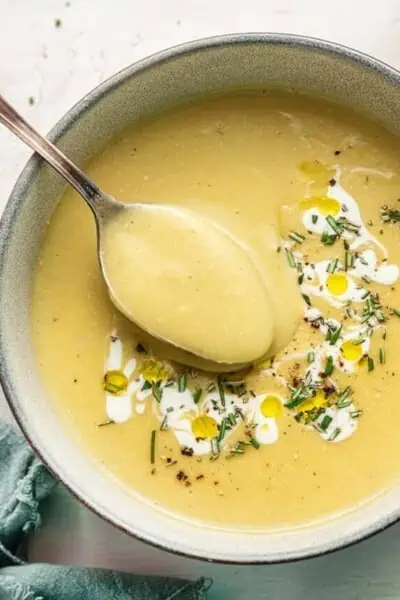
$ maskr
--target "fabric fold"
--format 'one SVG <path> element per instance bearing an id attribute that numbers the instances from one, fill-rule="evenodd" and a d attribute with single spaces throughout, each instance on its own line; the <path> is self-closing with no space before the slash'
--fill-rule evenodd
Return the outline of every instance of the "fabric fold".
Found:
<path id="1" fill-rule="evenodd" d="M 20 432 L 12 426 L 0 422 L 0 600 L 205 600 L 212 582 L 202 578 L 194 582 L 164 577 L 150 577 L 92 568 L 60 566 L 45 564 L 25 564 L 24 545 L 26 537 L 40 526 L 41 519 L 39 510 L 40 502 L 50 494 L 57 484 L 45 467 L 35 455 Z"/>

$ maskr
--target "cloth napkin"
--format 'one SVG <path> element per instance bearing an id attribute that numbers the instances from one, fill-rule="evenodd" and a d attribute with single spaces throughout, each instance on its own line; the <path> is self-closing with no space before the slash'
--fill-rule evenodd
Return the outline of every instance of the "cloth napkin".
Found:
<path id="1" fill-rule="evenodd" d="M 169 578 L 139 576 L 98 569 L 57 566 L 46 564 L 26 564 L 24 560 L 24 544 L 27 535 L 38 528 L 40 524 L 39 506 L 41 501 L 50 494 L 56 484 L 52 477 L 27 444 L 21 433 L 8 424 L 0 423 L 0 600 L 205 600 L 211 581 L 200 579 L 194 582 Z"/>

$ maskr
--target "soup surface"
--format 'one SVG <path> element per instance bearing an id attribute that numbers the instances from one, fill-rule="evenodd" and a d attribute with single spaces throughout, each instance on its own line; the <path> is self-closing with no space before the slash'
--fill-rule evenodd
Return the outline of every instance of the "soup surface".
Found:
<path id="1" fill-rule="evenodd" d="M 81 198 L 69 188 L 61 199 L 48 228 L 38 264 L 32 305 L 32 328 L 39 370 L 59 415 L 82 444 L 111 473 L 151 502 L 185 516 L 220 525 L 270 527 L 301 524 L 352 508 L 396 482 L 399 474 L 400 436 L 400 406 L 397 395 L 400 358 L 395 346 L 400 332 L 400 304 L 397 261 L 400 238 L 400 150 L 398 142 L 378 126 L 329 103 L 291 95 L 249 93 L 209 99 L 174 109 L 129 127 L 87 165 L 87 173 L 106 191 L 122 201 L 168 204 L 189 209 L 221 226 L 243 242 L 261 266 L 272 253 L 274 269 L 266 271 L 264 282 L 274 317 L 275 339 L 285 339 L 285 346 L 273 348 L 272 356 L 253 365 L 250 369 L 231 375 L 186 368 L 173 361 L 179 357 L 135 328 L 115 310 L 109 298 L 97 263 L 94 219 Z M 147 264 L 139 264 L 141 282 L 154 277 Z"/>

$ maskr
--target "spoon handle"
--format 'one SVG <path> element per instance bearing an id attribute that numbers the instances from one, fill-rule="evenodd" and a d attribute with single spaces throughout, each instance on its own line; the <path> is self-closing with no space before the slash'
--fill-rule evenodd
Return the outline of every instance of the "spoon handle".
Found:
<path id="1" fill-rule="evenodd" d="M 65 155 L 53 144 L 49 140 L 42 136 L 17 113 L 11 105 L 0 95 L 0 122 L 36 152 L 73 186 L 84 198 L 92 209 L 95 210 L 96 199 L 103 195 L 99 187 L 93 182 Z"/>

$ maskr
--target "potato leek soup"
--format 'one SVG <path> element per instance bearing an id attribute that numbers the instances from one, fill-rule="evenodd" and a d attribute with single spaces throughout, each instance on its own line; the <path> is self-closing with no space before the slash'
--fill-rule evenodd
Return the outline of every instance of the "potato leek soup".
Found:
<path id="1" fill-rule="evenodd" d="M 54 406 L 70 431 L 105 470 L 142 497 L 173 513 L 219 526 L 248 526 L 264 528 L 299 525 L 350 509 L 395 483 L 399 475 L 400 437 L 399 368 L 400 303 L 399 290 L 400 150 L 398 142 L 379 126 L 335 105 L 296 95 L 248 92 L 210 98 L 173 109 L 127 128 L 87 165 L 88 174 L 108 192 L 121 200 L 178 207 L 211 221 L 241 243 L 244 256 L 224 246 L 218 259 L 224 271 L 199 304 L 198 321 L 187 326 L 198 330 L 201 343 L 219 347 L 223 323 L 216 322 L 213 340 L 205 339 L 201 321 L 208 308 L 223 322 L 224 316 L 214 305 L 215 285 L 226 286 L 233 298 L 228 321 L 235 331 L 234 342 L 239 348 L 246 334 L 240 311 L 235 323 L 235 302 L 254 302 L 253 290 L 266 299 L 268 319 L 255 310 L 252 326 L 258 338 L 257 323 L 272 344 L 265 356 L 238 372 L 222 373 L 214 365 L 193 359 L 188 367 L 184 356 L 147 336 L 118 313 L 110 301 L 97 264 L 95 224 L 88 208 L 72 190 L 66 190 L 49 224 L 37 268 L 33 298 L 32 327 L 39 371 Z M 182 281 L 182 298 L 169 298 L 166 278 L 165 298 L 151 296 L 155 272 L 166 275 L 159 264 L 133 256 L 137 276 L 132 278 L 132 294 L 148 295 L 154 306 L 136 308 L 165 316 L 173 333 L 174 310 L 185 310 L 187 281 Z M 261 279 L 247 285 L 242 267 L 247 256 Z M 176 243 L 161 229 L 156 236 L 158 255 Z M 190 268 L 180 269 L 165 264 L 172 278 L 191 278 Z M 136 222 L 139 243 L 147 236 Z M 193 276 L 200 276 L 193 264 Z"/>

